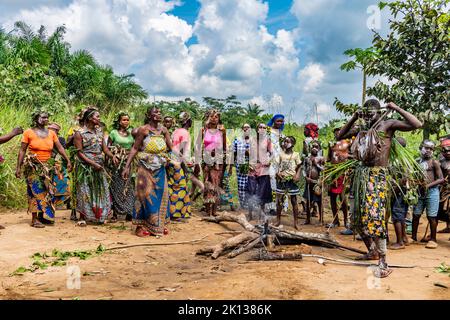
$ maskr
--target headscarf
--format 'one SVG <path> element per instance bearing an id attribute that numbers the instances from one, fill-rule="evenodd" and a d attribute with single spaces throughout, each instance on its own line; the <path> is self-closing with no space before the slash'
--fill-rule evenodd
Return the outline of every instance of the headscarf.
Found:
<path id="1" fill-rule="evenodd" d="M 450 138 L 445 138 L 441 140 L 440 145 L 442 148 L 449 147 L 450 147 Z"/>
<path id="2" fill-rule="evenodd" d="M 304 131 L 305 137 L 310 137 L 314 139 L 318 138 L 319 134 L 319 127 L 314 123 L 309 123 L 305 125 L 305 127 Z"/>
<path id="3" fill-rule="evenodd" d="M 267 123 L 267 126 L 272 127 L 273 127 L 274 124 L 276 120 L 281 119 L 285 120 L 285 116 L 281 114 L 277 114 L 273 116 L 271 120 Z M 284 122 L 283 124 L 280 128 L 280 131 L 283 131 L 284 129 Z"/>

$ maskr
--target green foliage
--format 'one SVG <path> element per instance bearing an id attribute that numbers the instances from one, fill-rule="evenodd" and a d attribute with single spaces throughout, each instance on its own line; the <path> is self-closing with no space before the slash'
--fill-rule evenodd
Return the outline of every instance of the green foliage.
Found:
<path id="1" fill-rule="evenodd" d="M 389 85 L 379 81 L 373 87 L 368 89 L 368 93 L 386 101 L 394 101 L 407 110 L 417 115 L 424 124 L 423 138 L 428 138 L 429 134 L 436 134 L 441 130 L 449 132 L 450 128 L 450 118 L 447 111 L 450 103 L 450 96 L 448 90 L 450 86 L 450 19 L 445 7 L 450 2 L 447 0 L 412 0 L 407 2 L 397 1 L 388 4 L 382 3 L 380 7 L 388 7 L 395 19 L 390 22 L 390 33 L 385 39 L 378 33 L 374 34 L 373 44 L 379 54 L 376 60 L 370 63 L 368 69 L 370 74 L 386 77 L 395 83 Z"/>
<path id="2" fill-rule="evenodd" d="M 59 267 L 67 265 L 67 261 L 71 258 L 79 258 L 80 260 L 84 260 L 98 256 L 104 253 L 107 249 L 101 244 L 94 250 L 87 250 L 65 251 L 61 251 L 57 249 L 53 249 L 51 254 L 41 253 L 36 253 L 31 256 L 33 262 L 30 267 L 20 267 L 10 274 L 10 276 L 22 275 L 26 272 L 33 272 L 36 270 L 40 269 L 44 270 L 51 266 Z"/>
<path id="3" fill-rule="evenodd" d="M 436 267 L 437 272 L 441 273 L 448 274 L 450 278 L 450 266 L 447 266 L 445 262 L 442 262 L 440 266 L 437 269 Z"/>

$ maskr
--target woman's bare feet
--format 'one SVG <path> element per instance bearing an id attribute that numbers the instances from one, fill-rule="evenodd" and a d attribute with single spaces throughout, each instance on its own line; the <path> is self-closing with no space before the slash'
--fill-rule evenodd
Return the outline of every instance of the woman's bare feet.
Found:
<path id="1" fill-rule="evenodd" d="M 136 229 L 135 234 L 139 237 L 147 237 L 151 235 L 151 233 L 143 227 L 142 226 L 138 226 Z"/>
<path id="2" fill-rule="evenodd" d="M 35 228 L 45 228 L 45 227 L 42 223 L 37 220 L 33 221 L 32 220 L 31 226 Z"/>

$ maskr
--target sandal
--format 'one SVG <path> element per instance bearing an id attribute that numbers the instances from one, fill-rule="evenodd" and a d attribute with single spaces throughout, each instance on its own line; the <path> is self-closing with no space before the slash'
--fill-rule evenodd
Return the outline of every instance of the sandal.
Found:
<path id="1" fill-rule="evenodd" d="M 374 270 L 373 271 L 373 275 L 378 278 L 385 278 L 389 276 L 393 271 L 393 270 L 388 268 L 386 269 L 382 269 L 378 267 Z"/>
<path id="2" fill-rule="evenodd" d="M 45 228 L 45 226 L 41 223 L 39 221 L 36 221 L 32 222 L 31 226 L 35 228 Z"/>

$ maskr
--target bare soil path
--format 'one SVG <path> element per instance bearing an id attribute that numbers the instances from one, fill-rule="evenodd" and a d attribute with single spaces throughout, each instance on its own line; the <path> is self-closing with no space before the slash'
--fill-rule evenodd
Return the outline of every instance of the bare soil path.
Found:
<path id="1" fill-rule="evenodd" d="M 442 262 L 450 263 L 450 247 L 449 234 L 438 234 L 439 248 L 434 250 L 426 249 L 424 245 L 410 245 L 405 250 L 389 251 L 388 260 L 392 264 L 417 265 L 415 269 L 395 269 L 389 278 L 376 281 L 367 267 L 343 265 L 333 263 L 319 264 L 315 258 L 306 258 L 301 261 L 281 261 L 249 262 L 249 258 L 253 253 L 249 252 L 234 259 L 222 257 L 217 260 L 195 255 L 196 250 L 208 244 L 214 244 L 230 236 L 224 232 L 232 230 L 242 231 L 241 227 L 234 223 L 215 224 L 201 221 L 199 212 L 186 223 L 173 223 L 169 226 L 170 234 L 161 238 L 139 238 L 133 235 L 131 223 L 124 223 L 125 230 L 120 230 L 111 226 L 120 226 L 121 222 L 112 225 L 79 227 L 69 220 L 69 211 L 58 211 L 56 225 L 40 229 L 29 227 L 30 217 L 25 211 L 5 212 L 0 213 L 0 223 L 7 227 L 0 231 L 0 299 L 250 299 L 450 299 L 450 277 L 446 274 L 437 273 L 435 269 Z M 37 252 L 50 252 L 56 248 L 62 250 L 79 250 L 94 249 L 100 244 L 109 247 L 145 242 L 156 243 L 198 239 L 208 235 L 204 241 L 193 244 L 131 248 L 106 252 L 99 256 L 84 260 L 70 258 L 68 266 L 78 266 L 81 273 L 81 289 L 68 289 L 68 267 L 51 267 L 17 276 L 10 276 L 19 266 L 29 266 L 32 262 L 30 256 Z M 353 258 L 355 254 L 342 250 L 313 247 L 313 253 L 341 259 Z M 337 233 L 343 228 L 330 230 L 339 242 L 364 250 L 363 242 L 354 240 L 352 236 L 342 236 Z M 300 227 L 304 231 L 325 232 L 324 228 L 318 225 L 315 218 L 316 225 Z M 293 218 L 285 216 L 281 221 L 288 230 Z M 423 234 L 426 224 L 424 218 L 419 230 Z M 437 287 L 436 282 L 449 288 Z M 393 234 L 392 224 L 389 231 Z"/>

